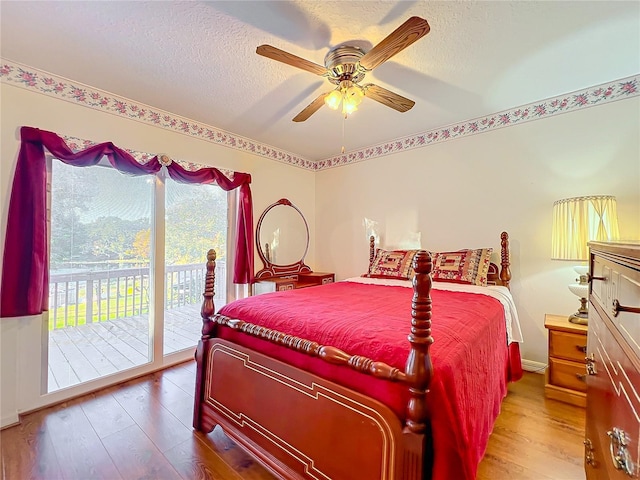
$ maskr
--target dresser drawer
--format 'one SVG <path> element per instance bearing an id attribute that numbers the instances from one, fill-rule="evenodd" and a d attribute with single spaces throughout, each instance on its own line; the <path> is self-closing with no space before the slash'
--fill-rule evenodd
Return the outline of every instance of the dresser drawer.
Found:
<path id="1" fill-rule="evenodd" d="M 333 283 L 335 279 L 335 275 L 333 273 L 317 272 L 312 272 L 305 274 L 299 274 L 298 289 L 305 286 L 309 286 L 324 285 L 329 283 Z"/>
<path id="2" fill-rule="evenodd" d="M 640 308 L 640 272 L 634 271 L 627 271 L 617 275 L 617 287 L 614 293 L 612 302 L 617 300 L 623 307 L 631 307 Z M 621 310 L 616 317 L 612 312 L 612 321 L 628 344 L 635 355 L 640 357 L 640 313 L 625 312 Z"/>
<path id="3" fill-rule="evenodd" d="M 275 278 L 273 279 L 269 279 L 257 281 L 254 285 L 254 294 L 257 295 L 271 292 L 292 290 L 296 288 L 296 282 L 295 278 Z"/>
<path id="4" fill-rule="evenodd" d="M 549 354 L 550 356 L 583 363 L 585 358 L 587 343 L 586 335 L 552 330 L 549 333 Z"/>
<path id="5" fill-rule="evenodd" d="M 586 368 L 584 364 L 577 363 L 551 357 L 549 360 L 549 382 L 556 386 L 582 392 L 586 392 L 587 389 L 585 381 Z"/>
<path id="6" fill-rule="evenodd" d="M 327 272 L 309 272 L 292 275 L 287 275 L 276 277 L 263 278 L 255 282 L 253 286 L 253 293 L 257 295 L 265 293 L 278 292 L 286 291 L 309 287 L 329 284 L 335 282 L 335 274 Z"/>
<path id="7" fill-rule="evenodd" d="M 585 467 L 588 479 L 605 479 L 610 480 L 636 478 L 640 475 L 640 392 L 637 388 L 640 384 L 640 372 L 630 357 L 624 353 L 597 310 L 593 309 L 590 313 L 589 328 L 589 355 L 593 354 L 595 372 L 587 377 L 587 393 L 586 454 L 592 455 L 592 461 L 586 463 Z M 627 475 L 615 457 L 625 458 L 625 463 L 632 466 L 634 476 Z"/>
<path id="8" fill-rule="evenodd" d="M 620 311 L 616 314 L 614 307 L 615 302 L 624 307 L 631 307 L 640 308 L 640 271 L 626 268 L 607 258 L 599 257 L 594 258 L 592 287 L 590 300 L 599 305 L 620 334 L 625 340 L 636 356 L 640 356 L 640 313 Z"/>

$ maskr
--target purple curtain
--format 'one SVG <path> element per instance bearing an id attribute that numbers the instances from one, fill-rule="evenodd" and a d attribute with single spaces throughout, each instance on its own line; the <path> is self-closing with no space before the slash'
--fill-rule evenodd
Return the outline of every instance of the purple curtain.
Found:
<path id="1" fill-rule="evenodd" d="M 0 317 L 12 317 L 39 314 L 48 309 L 48 256 L 46 202 L 46 179 L 45 148 L 54 156 L 67 164 L 77 166 L 95 166 L 105 155 L 113 167 L 120 171 L 135 175 L 155 174 L 162 168 L 157 155 L 142 166 L 130 154 L 109 142 L 95 145 L 75 154 L 57 134 L 31 127 L 21 127 L 21 142 L 10 200 L 5 241 L 0 304 Z M 243 173 L 235 173 L 232 181 L 215 168 L 206 168 L 195 171 L 188 171 L 173 161 L 167 168 L 170 178 L 183 183 L 217 183 L 225 192 L 239 187 L 240 201 L 238 210 L 233 283 L 245 284 L 253 282 L 253 225 L 252 200 L 250 187 L 251 175 Z"/>

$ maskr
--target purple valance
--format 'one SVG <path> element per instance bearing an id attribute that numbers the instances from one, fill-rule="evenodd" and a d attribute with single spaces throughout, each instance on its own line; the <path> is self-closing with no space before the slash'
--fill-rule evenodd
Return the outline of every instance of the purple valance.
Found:
<path id="1" fill-rule="evenodd" d="M 156 174 L 162 166 L 157 156 L 140 165 L 130 154 L 109 142 L 94 145 L 84 150 L 74 153 L 59 135 L 31 127 L 21 127 L 21 142 L 10 199 L 4 251 L 0 305 L 0 317 L 12 317 L 39 314 L 48 309 L 48 248 L 46 208 L 46 179 L 45 148 L 54 156 L 67 164 L 81 167 L 95 165 L 105 156 L 116 170 L 135 175 Z M 231 180 L 216 168 L 205 168 L 190 172 L 173 161 L 166 168 L 171 178 L 182 183 L 217 183 L 225 192 L 239 187 L 240 201 L 238 206 L 237 229 L 235 238 L 234 283 L 244 284 L 253 282 L 253 224 L 252 201 L 250 186 L 251 175 L 236 172 Z"/>

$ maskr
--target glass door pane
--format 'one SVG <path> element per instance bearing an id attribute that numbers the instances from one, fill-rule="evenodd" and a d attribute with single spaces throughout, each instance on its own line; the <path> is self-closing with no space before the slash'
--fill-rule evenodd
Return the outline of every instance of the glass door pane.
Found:
<path id="1" fill-rule="evenodd" d="M 226 303 L 228 205 L 226 192 L 214 185 L 182 184 L 167 178 L 166 182 L 165 239 L 164 355 L 196 346 L 201 334 L 202 323 L 200 313 L 206 268 L 206 252 L 213 247 L 217 252 L 214 302 L 217 310 Z"/>
<path id="2" fill-rule="evenodd" d="M 149 309 L 151 289 L 149 283 L 151 247 L 149 242 L 153 196 L 153 176 L 132 177 L 125 175 L 112 168 L 100 166 L 88 167 L 73 167 L 54 159 L 52 163 L 50 211 L 50 248 L 48 388 L 50 392 L 150 362 L 149 333 Z"/>

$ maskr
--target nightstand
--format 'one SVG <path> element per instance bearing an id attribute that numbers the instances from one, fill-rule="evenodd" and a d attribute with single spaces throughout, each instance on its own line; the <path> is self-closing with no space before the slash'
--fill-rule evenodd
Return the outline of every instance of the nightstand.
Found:
<path id="1" fill-rule="evenodd" d="M 554 399 L 582 407 L 586 407 L 586 373 L 585 360 L 587 344 L 587 326 L 570 323 L 567 316 L 545 314 L 545 326 L 548 330 L 548 367 L 546 373 L 545 396 Z"/>

